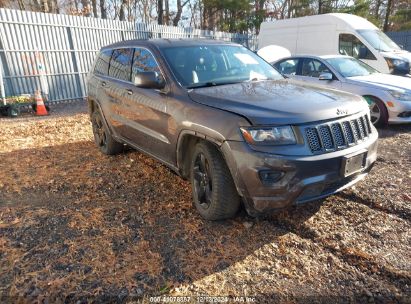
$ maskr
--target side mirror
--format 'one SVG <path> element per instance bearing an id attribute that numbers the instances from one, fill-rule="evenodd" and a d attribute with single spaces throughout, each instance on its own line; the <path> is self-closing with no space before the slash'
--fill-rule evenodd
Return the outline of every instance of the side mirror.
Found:
<path id="1" fill-rule="evenodd" d="M 366 58 L 368 54 L 368 50 L 365 46 L 361 46 L 359 49 L 359 55 L 358 53 L 359 59 L 366 59 Z"/>
<path id="2" fill-rule="evenodd" d="M 326 72 L 325 73 L 321 73 L 319 77 L 319 80 L 326 80 L 328 81 L 333 80 L 333 76 L 332 73 Z"/>
<path id="3" fill-rule="evenodd" d="M 403 50 L 404 50 L 404 45 L 400 44 L 398 44 L 399 47 Z"/>
<path id="4" fill-rule="evenodd" d="M 140 72 L 136 75 L 134 76 L 133 83 L 138 87 L 142 88 L 163 89 L 165 85 L 165 81 L 164 81 L 163 77 L 156 72 L 152 71 L 149 71 L 145 72 Z"/>

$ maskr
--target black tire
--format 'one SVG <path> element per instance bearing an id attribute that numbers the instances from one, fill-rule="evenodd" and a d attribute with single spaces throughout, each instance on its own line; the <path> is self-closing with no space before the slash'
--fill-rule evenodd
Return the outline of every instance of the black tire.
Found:
<path id="1" fill-rule="evenodd" d="M 195 147 L 191 162 L 190 173 L 190 178 L 192 186 L 194 205 L 203 218 L 209 220 L 220 220 L 234 217 L 240 208 L 240 199 L 230 172 L 224 159 L 216 147 L 209 143 L 204 142 L 200 142 Z"/>
<path id="2" fill-rule="evenodd" d="M 382 101 L 377 98 L 369 96 L 367 96 L 364 98 L 368 101 L 370 109 L 371 118 L 371 122 L 373 123 L 375 127 L 383 127 L 387 126 L 389 116 L 388 111 L 386 107 Z"/>
<path id="3" fill-rule="evenodd" d="M 95 142 L 97 146 L 101 152 L 107 155 L 114 155 L 122 152 L 124 148 L 124 145 L 114 140 L 106 126 L 100 113 L 99 110 L 95 110 L 91 116 L 92 126 Z"/>

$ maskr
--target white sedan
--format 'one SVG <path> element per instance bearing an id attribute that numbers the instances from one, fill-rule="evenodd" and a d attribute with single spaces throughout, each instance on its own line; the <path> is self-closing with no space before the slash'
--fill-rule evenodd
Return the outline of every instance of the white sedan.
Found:
<path id="1" fill-rule="evenodd" d="M 362 96 L 366 99 L 370 106 L 371 120 L 375 126 L 383 126 L 389 123 L 404 123 L 411 122 L 411 78 L 380 73 L 366 64 L 350 56 L 332 55 L 328 56 L 295 56 L 282 59 L 272 64 L 283 74 L 288 77 L 302 81 L 330 87 Z"/>

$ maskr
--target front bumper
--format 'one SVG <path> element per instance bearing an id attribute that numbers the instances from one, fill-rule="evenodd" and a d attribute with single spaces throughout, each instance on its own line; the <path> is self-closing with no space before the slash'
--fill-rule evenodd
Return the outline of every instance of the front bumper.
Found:
<path id="1" fill-rule="evenodd" d="M 393 100 L 395 107 L 391 107 L 387 106 L 389 117 L 389 121 L 387 121 L 391 124 L 406 123 L 410 123 L 411 121 L 411 115 L 410 117 L 411 109 L 411 101 L 405 101 Z"/>
<path id="2" fill-rule="evenodd" d="M 346 149 L 324 154 L 308 156 L 288 156 L 257 152 L 253 150 L 244 142 L 226 141 L 221 147 L 229 166 L 238 190 L 244 201 L 247 211 L 253 215 L 264 212 L 314 200 L 328 196 L 354 184 L 366 176 L 377 158 L 377 143 L 378 135 L 375 131 L 366 141 Z M 367 152 L 363 170 L 344 178 L 341 173 L 341 168 L 344 156 L 354 154 L 361 151 Z M 282 178 L 276 182 L 268 185 L 262 181 L 259 174 L 260 170 L 267 170 L 283 172 Z"/>

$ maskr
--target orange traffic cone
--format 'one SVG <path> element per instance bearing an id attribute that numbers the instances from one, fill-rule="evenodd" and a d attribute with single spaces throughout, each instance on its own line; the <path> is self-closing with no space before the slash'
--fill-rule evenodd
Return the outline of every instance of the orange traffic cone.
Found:
<path id="1" fill-rule="evenodd" d="M 36 114 L 37 116 L 41 116 L 48 115 L 47 109 L 46 108 L 39 90 L 38 89 L 35 93 L 36 110 Z"/>

